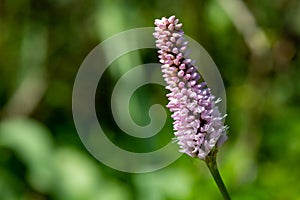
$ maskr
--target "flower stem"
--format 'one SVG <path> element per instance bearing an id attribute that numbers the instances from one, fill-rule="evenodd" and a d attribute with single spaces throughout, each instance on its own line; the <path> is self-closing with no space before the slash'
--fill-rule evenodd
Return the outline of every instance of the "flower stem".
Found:
<path id="1" fill-rule="evenodd" d="M 217 165 L 216 161 L 217 149 L 213 149 L 208 155 L 205 160 L 206 163 L 217 185 L 224 199 L 225 200 L 229 200 L 231 199 L 228 192 L 220 175 Z"/>

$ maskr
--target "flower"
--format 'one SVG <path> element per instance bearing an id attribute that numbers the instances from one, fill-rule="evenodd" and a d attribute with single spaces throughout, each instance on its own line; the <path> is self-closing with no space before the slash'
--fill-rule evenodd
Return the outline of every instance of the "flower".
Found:
<path id="1" fill-rule="evenodd" d="M 159 58 L 162 64 L 161 69 L 162 69 L 163 77 L 167 84 L 166 88 L 171 92 L 167 94 L 169 102 L 167 106 L 173 114 L 171 116 L 174 120 L 175 140 L 180 147 L 180 151 L 187 154 L 192 157 L 197 157 L 204 160 L 211 151 L 224 143 L 227 138 L 226 132 L 227 128 L 223 121 L 225 116 L 222 116 L 216 105 L 221 99 L 216 99 L 212 94 L 210 89 L 197 71 L 197 67 L 193 65 L 194 62 L 188 58 L 186 51 L 188 42 L 185 40 L 182 25 L 174 15 L 168 18 L 164 17 L 161 19 L 155 19 L 155 31 L 153 35 L 156 39 L 156 47 L 158 48 Z"/>

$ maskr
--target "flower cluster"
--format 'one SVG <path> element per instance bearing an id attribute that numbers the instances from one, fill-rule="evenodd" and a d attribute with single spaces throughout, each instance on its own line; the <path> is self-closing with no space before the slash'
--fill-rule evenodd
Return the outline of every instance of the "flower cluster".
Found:
<path id="1" fill-rule="evenodd" d="M 156 25 L 154 34 L 159 55 L 159 59 L 162 64 L 161 68 L 163 73 L 163 77 L 167 84 L 166 88 L 171 92 L 167 95 L 169 102 L 167 106 L 173 114 L 172 117 L 174 120 L 175 139 L 180 147 L 180 151 L 194 157 L 198 157 L 204 160 L 214 147 L 218 147 L 227 139 L 226 130 L 227 129 L 223 122 L 224 116 L 221 115 L 216 104 L 220 100 L 216 100 L 212 94 L 205 81 L 201 77 L 191 59 L 187 58 L 188 56 L 186 52 L 187 46 L 187 42 L 184 37 L 184 33 L 182 29 L 182 25 L 174 15 L 168 18 L 156 19 L 154 24 Z"/>

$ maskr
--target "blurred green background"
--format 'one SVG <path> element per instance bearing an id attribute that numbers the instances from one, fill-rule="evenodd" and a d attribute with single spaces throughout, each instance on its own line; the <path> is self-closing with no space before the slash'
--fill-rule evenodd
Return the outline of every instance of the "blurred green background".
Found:
<path id="1" fill-rule="evenodd" d="M 26 200 L 60 199 L 65 200 L 97 199 L 104 200 L 168 200 L 221 199 L 220 194 L 204 162 L 184 156 L 168 167 L 158 171 L 144 174 L 131 174 L 117 171 L 106 166 L 94 159 L 83 146 L 77 134 L 72 117 L 71 98 L 74 79 L 81 63 L 85 57 L 97 44 L 116 33 L 138 27 L 153 26 L 154 19 L 174 14 L 184 23 L 184 32 L 199 42 L 210 54 L 219 68 L 226 86 L 228 114 L 226 121 L 229 127 L 229 139 L 224 145 L 219 153 L 218 160 L 221 174 L 233 199 L 249 200 L 256 199 L 300 199 L 300 122 L 300 0 L 256 0 L 250 1 L 228 0 L 186 0 L 173 1 L 145 0 L 89 0 L 85 1 L 67 0 L 0 0 L 0 164 L 0 199 L 7 200 L 21 199 Z M 126 55 L 112 64 L 100 81 L 98 97 L 103 100 L 96 103 L 98 115 L 105 116 L 106 120 L 101 122 L 106 129 L 109 137 L 121 146 L 136 151 L 146 151 L 145 144 L 124 135 L 116 125 L 109 110 L 110 96 L 115 83 L 124 73 L 137 64 L 152 62 L 158 62 L 155 51 L 139 51 Z M 149 123 L 148 108 L 154 103 L 167 104 L 164 87 L 154 86 L 146 86 L 139 89 L 132 98 L 130 108 L 132 116 L 136 123 L 142 125 Z M 160 135 L 164 142 L 172 137 L 172 123 L 169 119 Z M 157 147 L 163 145 L 158 142 Z"/>

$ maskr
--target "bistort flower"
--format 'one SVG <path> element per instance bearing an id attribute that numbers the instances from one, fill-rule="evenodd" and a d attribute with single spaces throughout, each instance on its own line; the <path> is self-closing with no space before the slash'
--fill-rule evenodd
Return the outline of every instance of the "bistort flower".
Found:
<path id="1" fill-rule="evenodd" d="M 227 139 L 226 130 L 227 129 L 223 122 L 224 118 L 219 111 L 216 105 L 219 101 L 212 94 L 210 89 L 197 71 L 197 67 L 193 65 L 193 61 L 189 59 L 186 52 L 187 46 L 187 42 L 184 37 L 184 33 L 182 29 L 182 25 L 174 15 L 168 18 L 156 19 L 154 24 L 156 25 L 154 34 L 159 55 L 163 77 L 167 84 L 166 88 L 171 92 L 167 94 L 169 102 L 167 106 L 172 113 L 172 117 L 174 120 L 175 139 L 180 147 L 180 151 L 187 154 L 192 157 L 198 157 L 204 160 L 214 147 L 218 147 Z"/>

